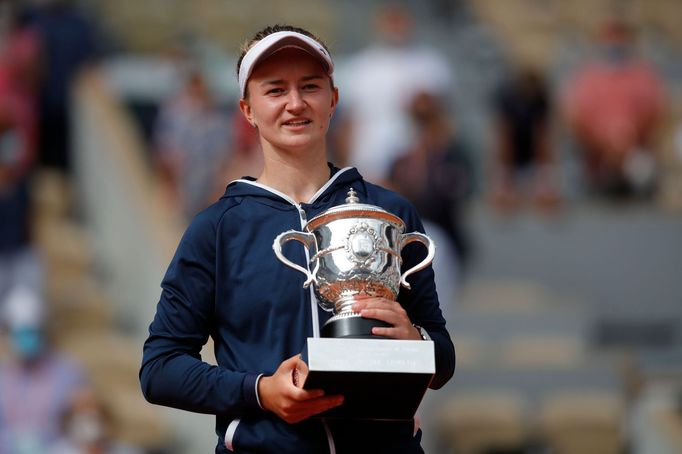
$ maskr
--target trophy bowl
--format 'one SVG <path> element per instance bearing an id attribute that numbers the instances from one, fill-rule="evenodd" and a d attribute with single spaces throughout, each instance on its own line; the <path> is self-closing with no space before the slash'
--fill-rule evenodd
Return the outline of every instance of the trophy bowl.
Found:
<path id="1" fill-rule="evenodd" d="M 365 318 L 352 311 L 352 305 L 358 299 L 365 297 L 381 297 L 395 301 L 401 285 L 408 288 L 407 276 L 424 268 L 431 263 L 435 254 L 435 245 L 429 237 L 419 232 L 403 233 L 406 225 L 400 218 L 377 206 L 360 203 L 355 191 L 351 188 L 344 204 L 329 209 L 313 218 L 304 226 L 303 231 L 289 230 L 278 235 L 273 242 L 273 249 L 278 259 L 288 266 L 304 274 L 306 278 L 303 288 L 312 285 L 319 304 L 323 309 L 333 312 L 333 316 L 321 328 L 321 337 L 352 338 L 370 338 L 379 337 L 372 334 L 372 326 L 391 326 L 382 321 Z M 415 241 L 424 244 L 428 250 L 427 256 L 418 264 L 401 274 L 401 252 L 405 245 Z M 309 261 L 307 269 L 287 259 L 282 252 L 282 246 L 291 239 L 300 242 L 308 249 Z"/>

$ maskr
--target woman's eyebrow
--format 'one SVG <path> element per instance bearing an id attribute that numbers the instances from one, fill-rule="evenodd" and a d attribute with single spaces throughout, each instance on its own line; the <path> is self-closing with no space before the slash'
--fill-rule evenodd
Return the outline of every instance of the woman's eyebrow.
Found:
<path id="1" fill-rule="evenodd" d="M 323 76 L 316 74 L 315 75 L 311 75 L 305 76 L 300 80 L 307 82 L 308 81 L 314 80 L 323 79 Z"/>
<path id="2" fill-rule="evenodd" d="M 260 83 L 261 86 L 272 85 L 280 85 L 284 83 L 285 82 L 281 79 L 274 79 L 272 80 L 266 80 Z"/>
<path id="3" fill-rule="evenodd" d="M 259 83 L 260 86 L 276 85 L 282 85 L 286 82 L 282 79 L 274 79 L 270 80 L 266 80 Z M 324 76 L 317 74 L 311 74 L 313 75 L 308 75 L 301 78 L 301 81 L 306 82 L 313 80 L 320 80 L 324 79 Z"/>

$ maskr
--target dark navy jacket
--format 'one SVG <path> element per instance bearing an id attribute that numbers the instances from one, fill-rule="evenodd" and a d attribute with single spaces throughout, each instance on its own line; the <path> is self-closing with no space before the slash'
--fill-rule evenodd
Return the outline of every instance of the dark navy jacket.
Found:
<path id="1" fill-rule="evenodd" d="M 329 421 L 313 418 L 298 424 L 289 424 L 259 406 L 256 394 L 256 379 L 261 374 L 272 375 L 283 360 L 302 352 L 308 337 L 313 336 L 313 314 L 322 323 L 331 315 L 318 307 L 311 297 L 311 290 L 303 288 L 304 275 L 286 266 L 276 258 L 272 248 L 273 239 L 283 231 L 302 228 L 308 220 L 325 210 L 344 203 L 349 187 L 355 189 L 361 202 L 379 206 L 400 217 L 406 224 L 406 232 L 424 231 L 416 211 L 405 199 L 395 193 L 364 181 L 355 168 L 332 169 L 333 176 L 307 204 L 298 204 L 285 195 L 247 179 L 232 182 L 221 199 L 196 216 L 185 233 L 161 284 L 162 292 L 144 349 L 140 378 L 144 395 L 149 402 L 191 411 L 216 415 L 217 453 L 225 453 L 224 437 L 231 420 L 240 419 L 232 440 L 235 452 L 317 453 L 329 451 L 329 437 L 333 438 L 336 452 L 420 452 L 421 432 L 414 438 L 412 422 Z M 454 349 L 439 306 L 432 267 L 428 267 L 408 277 L 412 290 L 401 289 L 398 300 L 406 310 L 413 322 L 425 328 L 435 344 L 436 372 L 430 388 L 440 388 L 452 377 L 455 365 Z M 417 264 L 425 255 L 424 247 L 409 243 L 403 250 L 403 271 Z M 297 242 L 287 242 L 284 247 L 285 256 L 306 267 L 305 249 Z M 201 361 L 200 351 L 210 336 L 213 340 L 218 367 Z"/>

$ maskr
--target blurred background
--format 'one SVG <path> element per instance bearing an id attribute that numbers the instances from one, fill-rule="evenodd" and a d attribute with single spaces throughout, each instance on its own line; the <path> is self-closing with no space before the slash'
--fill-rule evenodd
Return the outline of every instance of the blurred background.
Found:
<path id="1" fill-rule="evenodd" d="M 400 1 L 262 0 L 117 0 L 0 0 L 0 453 L 87 452 L 166 454 L 214 452 L 213 417 L 148 405 L 141 395 L 137 375 L 143 343 L 159 297 L 161 279 L 189 218 L 218 197 L 231 179 L 259 173 L 260 157 L 254 134 L 238 113 L 235 67 L 240 45 L 262 26 L 278 22 L 304 26 L 325 40 L 334 54 L 341 101 L 330 131 L 330 159 L 339 166 L 356 165 L 365 177 L 401 192 L 416 205 L 439 248 L 434 265 L 441 302 L 459 356 L 455 377 L 441 390 L 428 392 L 420 409 L 426 453 L 529 453 L 662 454 L 682 452 L 682 26 L 682 2 L 675 0 L 445 0 Z M 203 356 L 213 362 L 210 344 Z"/>

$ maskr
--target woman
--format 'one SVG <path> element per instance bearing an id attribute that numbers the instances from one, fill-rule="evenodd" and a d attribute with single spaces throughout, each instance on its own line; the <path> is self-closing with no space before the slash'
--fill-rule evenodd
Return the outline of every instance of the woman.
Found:
<path id="1" fill-rule="evenodd" d="M 273 26 L 258 32 L 242 52 L 237 69 L 241 94 L 240 109 L 247 121 L 257 130 L 264 157 L 264 168 L 257 179 L 248 177 L 230 183 L 223 197 L 195 218 L 184 235 L 162 283 L 162 295 L 145 346 L 140 376 L 144 394 L 150 402 L 216 416 L 217 453 L 236 452 L 318 453 L 323 452 L 421 452 L 421 434 L 411 422 L 326 420 L 314 416 L 343 403 L 343 396 L 325 395 L 322 390 L 304 390 L 294 384 L 293 371 L 306 368 L 299 356 L 308 337 L 319 336 L 319 324 L 331 315 L 321 310 L 309 290 L 303 290 L 300 274 L 279 262 L 270 247 L 275 237 L 286 229 L 300 229 L 311 217 L 344 202 L 349 187 L 353 187 L 363 202 L 378 205 L 404 219 L 408 231 L 423 230 L 415 210 L 401 197 L 364 181 L 355 168 L 338 169 L 327 163 L 326 133 L 340 95 L 332 80 L 334 66 L 326 47 L 308 31 L 290 26 Z M 397 302 L 376 298 L 358 301 L 353 308 L 363 316 L 386 321 L 392 326 L 374 329 L 374 334 L 397 339 L 421 339 L 428 335 L 435 343 L 436 373 L 430 387 L 439 389 L 454 372 L 454 349 L 438 304 L 431 267 L 411 276 L 412 291 L 401 291 Z M 214 339 L 217 367 L 200 361 L 200 351 L 210 335 Z M 409 245 L 403 250 L 404 270 L 414 266 L 422 259 Z M 304 248 L 292 248 L 286 256 L 306 266 Z"/>

